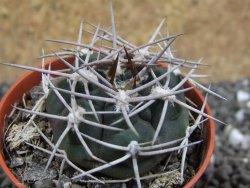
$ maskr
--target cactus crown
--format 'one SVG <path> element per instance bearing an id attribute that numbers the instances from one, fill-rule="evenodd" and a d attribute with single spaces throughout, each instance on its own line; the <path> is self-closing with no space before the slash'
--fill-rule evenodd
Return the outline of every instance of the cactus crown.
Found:
<path id="1" fill-rule="evenodd" d="M 46 55 L 42 55 L 43 65 L 41 69 L 24 66 L 9 64 L 8 65 L 40 72 L 42 76 L 42 85 L 43 94 L 31 110 L 14 107 L 19 110 L 32 115 L 25 127 L 33 126 L 37 129 L 35 118 L 40 116 L 48 118 L 53 132 L 53 142 L 47 139 L 43 132 L 38 131 L 50 147 L 50 151 L 41 148 L 25 141 L 25 143 L 50 154 L 46 169 L 49 167 L 54 157 L 60 157 L 76 170 L 78 174 L 73 176 L 72 180 L 82 179 L 86 176 L 96 182 L 104 182 L 95 176 L 96 173 L 119 179 L 125 179 L 132 178 L 136 179 L 137 185 L 141 188 L 141 176 L 148 174 L 152 168 L 165 158 L 167 153 L 179 150 L 183 150 L 181 170 L 181 177 L 183 182 L 183 171 L 185 162 L 186 152 L 189 146 L 199 143 L 201 141 L 190 143 L 189 138 L 193 131 L 208 118 L 216 119 L 204 113 L 207 96 L 201 109 L 197 109 L 192 105 L 188 104 L 184 93 L 194 87 L 184 88 L 185 81 L 191 81 L 195 87 L 201 87 L 208 93 L 219 96 L 192 79 L 193 77 L 202 76 L 194 74 L 198 67 L 203 65 L 200 61 L 196 62 L 175 58 L 170 50 L 170 46 L 179 35 L 162 37 L 160 31 L 165 19 L 163 19 L 146 45 L 136 46 L 128 42 L 116 34 L 112 5 L 111 1 L 112 32 L 91 24 L 95 30 L 92 34 L 93 38 L 90 44 L 82 44 L 81 39 L 84 29 L 81 21 L 78 42 L 74 42 L 58 40 L 50 40 L 48 41 L 77 46 L 75 49 L 66 49 Z M 68 69 L 58 70 L 51 70 L 50 66 L 46 69 L 44 65 L 44 58 L 56 55 Z M 106 40 L 111 46 L 97 46 L 98 42 Z M 189 71 L 184 75 L 179 72 L 181 66 Z M 155 52 L 150 49 L 154 45 L 161 51 Z M 73 56 L 75 60 L 70 62 L 68 56 Z M 198 115 L 193 117 L 190 112 L 194 112 Z M 188 123 L 192 117 L 192 124 Z M 45 110 L 41 109 L 44 103 Z M 152 176 L 163 175 L 160 173 Z"/>

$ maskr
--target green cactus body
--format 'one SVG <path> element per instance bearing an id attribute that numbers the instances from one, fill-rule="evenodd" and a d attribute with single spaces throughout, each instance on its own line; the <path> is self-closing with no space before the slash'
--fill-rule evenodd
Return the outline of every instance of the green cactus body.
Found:
<path id="1" fill-rule="evenodd" d="M 139 144 L 152 141 L 154 135 L 161 116 L 164 100 L 156 100 L 153 104 L 138 114 L 131 117 L 130 119 L 136 130 L 139 134 L 139 136 L 135 135 L 133 131 L 129 128 L 124 120 L 111 126 L 124 129 L 124 131 L 114 131 L 91 126 L 85 123 L 80 123 L 78 126 L 80 131 L 85 134 L 97 139 L 103 141 L 120 146 L 128 146 L 132 140 L 136 140 Z M 175 103 L 169 102 L 167 112 L 165 115 L 164 122 L 155 144 L 163 143 L 175 140 L 184 137 L 186 129 L 189 123 L 188 111 L 184 108 Z M 70 131 L 64 139 L 60 146 L 60 148 L 65 150 L 69 159 L 75 164 L 86 170 L 91 169 L 100 165 L 101 164 L 91 158 L 82 146 L 74 131 Z M 86 143 L 94 155 L 103 160 L 109 162 L 113 161 L 125 155 L 125 151 L 120 151 L 100 145 L 87 139 L 84 139 Z M 126 178 L 133 177 L 134 173 L 132 163 L 130 159 L 120 164 L 104 170 L 99 173 L 115 178 Z M 51 89 L 46 101 L 46 109 L 47 113 L 66 116 L 69 112 L 58 98 L 52 89 Z M 137 158 L 140 175 L 146 174 L 166 156 L 166 154 L 152 157 L 145 157 L 141 156 Z M 52 127 L 54 138 L 54 142 L 56 142 L 66 127 L 66 122 L 51 119 L 50 123 Z M 99 122 L 105 125 L 110 125 L 117 120 L 121 119 L 123 114 L 98 114 Z M 110 111 L 116 109 L 115 104 L 98 101 L 93 101 L 94 106 L 97 111 Z M 108 95 L 100 89 L 89 83 L 88 82 L 89 90 L 91 95 L 108 97 Z M 77 104 L 88 112 L 92 111 L 87 100 L 76 97 Z M 181 81 L 180 77 L 172 73 L 171 75 L 169 87 L 171 88 L 177 85 Z M 66 79 L 63 79 L 54 84 L 59 88 L 70 90 L 69 84 Z M 120 80 L 125 81 L 131 78 L 130 70 L 126 69 L 123 75 L 118 76 Z M 107 67 L 96 67 L 95 70 L 108 79 L 105 72 L 107 72 Z M 154 70 L 157 77 L 160 76 L 168 70 L 162 67 L 159 67 Z M 76 92 L 85 93 L 83 84 L 79 81 L 76 87 Z M 60 92 L 67 103 L 70 104 L 71 95 L 66 93 Z M 84 118 L 93 122 L 98 122 L 94 115 L 84 115 Z M 140 85 L 146 84 L 154 78 L 148 73 L 147 79 L 138 83 Z M 150 92 L 150 88 L 139 92 L 137 96 L 142 96 L 146 95 Z M 178 99 L 184 102 L 185 98 L 183 93 L 177 95 Z M 90 60 L 93 61 L 97 58 L 92 54 Z M 162 83 L 167 80 L 162 79 Z"/>

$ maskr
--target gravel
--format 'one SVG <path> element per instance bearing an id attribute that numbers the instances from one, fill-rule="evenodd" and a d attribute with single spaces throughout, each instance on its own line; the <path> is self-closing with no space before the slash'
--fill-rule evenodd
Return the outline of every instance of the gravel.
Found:
<path id="1" fill-rule="evenodd" d="M 210 165 L 202 177 L 196 185 L 195 188 L 212 188 L 223 187 L 229 188 L 233 187 L 246 188 L 250 188 L 250 140 L 248 143 L 248 138 L 250 138 L 250 97 L 247 97 L 247 93 L 250 96 L 250 78 L 237 81 L 238 82 L 221 82 L 212 85 L 211 89 L 214 91 L 227 98 L 227 102 L 211 95 L 208 100 L 210 106 L 213 110 L 213 116 L 225 122 L 227 125 L 216 123 L 216 145 Z M 11 187 L 11 184 L 2 172 L 0 170 L 0 187 L 4 188 Z M 2 83 L 0 86 L 0 99 L 10 85 L 10 83 Z M 240 143 L 235 143 L 234 141 L 238 141 Z M 243 98 L 239 97 L 243 96 Z"/>
<path id="2" fill-rule="evenodd" d="M 212 96 L 209 97 L 208 101 L 210 106 L 213 110 L 213 115 L 227 124 L 227 125 L 216 123 L 215 127 L 216 129 L 216 144 L 213 157 L 211 161 L 210 166 L 195 187 L 197 188 L 204 187 L 214 188 L 221 187 L 225 188 L 236 187 L 250 187 L 250 143 L 248 139 L 250 135 L 250 98 L 247 94 L 250 96 L 250 78 L 232 82 L 222 82 L 217 84 L 213 84 L 211 88 L 214 91 L 227 98 L 227 101 L 222 100 Z M 239 117 L 239 112 L 241 113 L 240 118 Z"/>
<path id="3" fill-rule="evenodd" d="M 10 82 L 6 82 L 4 83 L 0 83 L 0 101 L 3 96 L 7 91 L 11 85 L 11 83 Z"/>

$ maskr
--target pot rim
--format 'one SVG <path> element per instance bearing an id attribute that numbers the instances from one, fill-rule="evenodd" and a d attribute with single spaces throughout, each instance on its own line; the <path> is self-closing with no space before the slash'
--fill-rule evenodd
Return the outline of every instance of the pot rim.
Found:
<path id="1" fill-rule="evenodd" d="M 41 80 L 41 73 L 31 71 L 27 71 L 23 76 L 18 79 L 14 83 L 8 91 L 4 96 L 0 102 L 0 144 L 0 165 L 7 176 L 12 182 L 16 186 L 20 188 L 25 188 L 25 185 L 20 182 L 13 174 L 6 164 L 4 159 L 3 150 L 3 142 L 4 128 L 5 120 L 4 122 L 5 117 L 10 111 L 11 105 L 20 100 L 24 92 L 28 91 L 34 86 L 39 84 Z M 214 121 L 210 117 L 207 121 L 207 125 L 203 127 L 206 131 L 206 135 L 208 144 L 205 149 L 203 160 L 195 174 L 184 186 L 184 188 L 188 188 L 194 186 L 195 184 L 202 175 L 207 167 L 210 161 L 213 151 L 215 143 L 215 134 Z M 47 60 L 44 67 L 48 68 L 49 64 L 51 64 L 51 70 L 58 69 L 65 67 L 65 65 L 61 63 L 60 59 L 56 58 L 52 58 Z M 204 97 L 201 93 L 197 88 L 193 88 L 193 89 L 187 92 L 191 92 L 191 95 L 196 95 L 197 101 L 200 105 L 204 101 Z M 212 114 L 210 107 L 206 103 L 205 111 L 208 115 Z M 74 58 L 73 56 L 68 56 L 64 58 L 67 61 L 73 62 Z M 190 87 L 193 85 L 189 82 L 185 82 L 185 87 Z"/>

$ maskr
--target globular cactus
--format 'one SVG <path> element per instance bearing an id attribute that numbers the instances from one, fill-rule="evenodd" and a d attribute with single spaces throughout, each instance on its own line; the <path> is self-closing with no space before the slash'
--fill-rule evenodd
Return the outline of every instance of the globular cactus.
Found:
<path id="1" fill-rule="evenodd" d="M 180 77 L 170 72 L 168 76 L 162 76 L 167 72 L 167 68 L 156 66 L 154 72 L 156 77 L 163 77 L 160 81 L 156 82 L 150 72 L 146 71 L 144 75 L 145 79 L 133 77 L 132 70 L 126 67 L 122 69 L 122 74 L 115 75 L 112 90 L 115 94 L 116 98 L 112 98 L 101 88 L 92 83 L 81 78 L 75 82 L 73 91 L 81 94 L 100 97 L 99 100 L 88 100 L 83 97 L 75 97 L 73 103 L 75 103 L 75 117 L 77 122 L 76 128 L 80 130 L 70 129 L 59 147 L 65 150 L 70 160 L 75 164 L 87 169 L 100 165 L 102 161 L 109 162 L 116 160 L 125 155 L 130 150 L 122 148 L 127 147 L 133 142 L 137 142 L 138 146 L 143 143 L 162 144 L 179 139 L 185 136 L 185 132 L 189 122 L 188 110 L 178 104 L 171 102 L 167 102 L 172 99 L 184 102 L 185 98 L 183 92 L 179 93 L 180 90 L 185 90 L 182 86 L 176 95 L 164 93 L 163 87 L 166 82 L 168 83 L 166 89 L 171 90 L 181 82 Z M 52 88 L 46 100 L 46 110 L 49 114 L 69 116 L 71 109 L 67 109 L 59 97 Z M 134 171 L 130 161 L 125 161 L 115 166 L 100 173 L 117 178 L 128 178 L 134 175 Z M 138 157 L 138 165 L 140 174 L 144 174 L 148 172 L 162 160 L 165 155 L 153 157 Z M 60 94 L 65 102 L 70 106 L 72 98 L 72 90 L 69 82 L 66 78 L 62 78 L 53 86 L 60 89 Z M 55 144 L 59 139 L 69 122 L 65 121 L 52 119 L 50 122 L 53 129 L 54 140 Z M 116 63 L 115 59 L 111 64 L 110 68 L 96 66 L 95 71 L 105 79 L 110 82 L 113 78 L 109 78 L 109 74 Z M 109 147 L 93 141 L 93 139 L 118 146 L 122 146 L 119 150 L 113 146 Z M 77 132 L 82 134 L 83 139 L 91 153 L 86 150 L 78 137 Z M 131 62 L 135 72 L 141 72 L 144 67 L 135 67 L 136 62 Z M 136 78 L 136 86 L 134 88 L 127 88 Z M 165 94 L 165 100 L 158 99 L 158 95 Z M 132 102 L 137 97 L 142 104 L 138 107 L 138 102 Z M 146 99 L 148 96 L 157 97 L 153 100 Z M 80 60 L 85 61 L 86 57 L 82 56 Z M 97 77 L 93 76 L 94 80 L 98 81 Z M 81 71 L 90 71 L 85 68 Z M 105 101 L 105 98 L 114 99 Z M 143 88 L 147 83 L 149 87 Z M 162 110 L 164 105 L 167 110 Z M 91 112 L 91 114 L 85 114 L 85 112 Z M 96 160 L 93 156 L 94 156 L 101 160 Z M 96 56 L 95 53 L 90 56 Z M 91 71 L 86 73 L 92 74 Z M 137 92 L 135 90 L 142 90 Z"/>
<path id="2" fill-rule="evenodd" d="M 204 113 L 206 97 L 202 109 L 196 109 L 192 104 L 188 104 L 185 95 L 186 91 L 193 89 L 193 87 L 185 88 L 184 83 L 188 81 L 210 93 L 219 96 L 193 80 L 194 74 L 198 66 L 203 65 L 200 61 L 196 62 L 175 58 L 170 50 L 170 46 L 179 35 L 162 37 L 160 31 L 165 19 L 159 25 L 148 43 L 138 47 L 116 35 L 112 6 L 111 2 L 112 33 L 98 26 L 91 24 L 95 30 L 90 44 L 81 44 L 81 39 L 83 28 L 83 21 L 81 25 L 77 43 L 58 40 L 48 40 L 54 42 L 77 46 L 77 49 L 68 49 L 48 55 L 43 54 L 42 58 L 49 56 L 55 56 L 70 69 L 68 70 L 53 70 L 42 67 L 41 69 L 17 65 L 10 65 L 16 67 L 42 72 L 42 86 L 44 94 L 38 101 L 32 110 L 16 108 L 27 113 L 33 114 L 29 121 L 26 125 L 33 123 L 36 116 L 47 117 L 53 132 L 53 142 L 49 142 L 41 132 L 41 135 L 53 149 L 45 152 L 50 154 L 46 168 L 47 170 L 55 156 L 60 157 L 80 173 L 71 179 L 76 180 L 87 176 L 99 182 L 103 182 L 95 177 L 96 173 L 117 179 L 135 178 L 138 186 L 141 187 L 140 177 L 146 175 L 166 157 L 167 153 L 183 149 L 183 155 L 181 168 L 182 180 L 187 147 L 200 142 L 189 143 L 189 137 L 198 126 L 207 118 L 214 118 Z M 68 62 L 64 55 L 74 56 L 74 63 Z M 188 70 L 184 76 L 178 72 L 181 66 Z M 110 42 L 110 46 L 96 45 L 103 40 Z M 158 46 L 160 51 L 156 52 L 149 49 L 153 46 Z M 197 116 L 190 116 L 191 112 L 197 113 Z M 45 102 L 45 112 L 41 107 Z M 33 145 L 35 149 L 45 150 Z"/>

